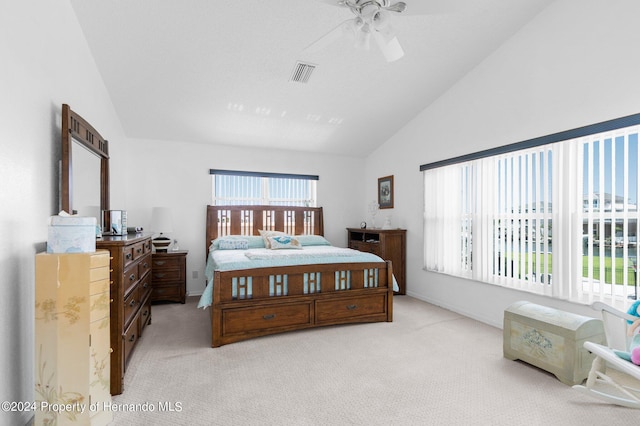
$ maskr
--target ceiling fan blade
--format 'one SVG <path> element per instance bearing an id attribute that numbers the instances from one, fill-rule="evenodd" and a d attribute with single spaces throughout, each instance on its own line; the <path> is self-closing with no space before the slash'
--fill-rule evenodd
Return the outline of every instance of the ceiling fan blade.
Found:
<path id="1" fill-rule="evenodd" d="M 393 36 L 387 39 L 384 35 L 377 31 L 374 31 L 373 35 L 376 42 L 383 54 L 385 58 L 388 62 L 392 62 L 397 60 L 404 56 L 404 52 L 396 36 Z"/>
<path id="2" fill-rule="evenodd" d="M 303 51 L 311 53 L 320 51 L 326 48 L 330 45 L 341 39 L 346 33 L 352 32 L 355 24 L 355 19 L 351 19 L 344 21 L 324 35 L 306 47 Z"/>
<path id="3" fill-rule="evenodd" d="M 395 12 L 402 13 L 402 15 L 432 15 L 464 12 L 466 6 L 470 0 L 406 0 L 393 3 L 383 9 Z M 347 0 L 317 0 L 315 1 L 335 6 L 344 7 L 348 7 L 345 2 Z M 403 7 L 403 10 L 398 10 Z"/>
<path id="4" fill-rule="evenodd" d="M 384 8 L 384 10 L 401 13 L 405 11 L 407 7 L 407 3 L 401 1 Z"/>

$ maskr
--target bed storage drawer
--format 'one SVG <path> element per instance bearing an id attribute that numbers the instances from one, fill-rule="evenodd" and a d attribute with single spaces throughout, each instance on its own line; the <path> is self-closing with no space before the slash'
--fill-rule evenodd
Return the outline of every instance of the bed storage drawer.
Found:
<path id="1" fill-rule="evenodd" d="M 333 322 L 341 319 L 359 317 L 365 317 L 373 315 L 386 315 L 386 294 L 382 293 L 377 295 L 348 298 L 343 298 L 332 300 L 320 300 L 316 302 L 316 323 Z"/>
<path id="2" fill-rule="evenodd" d="M 311 303 L 300 303 L 288 305 L 274 305 L 255 308 L 246 308 L 228 309 L 223 312 L 222 322 L 224 335 L 257 331 L 271 329 L 275 329 L 311 324 L 313 319 Z"/>

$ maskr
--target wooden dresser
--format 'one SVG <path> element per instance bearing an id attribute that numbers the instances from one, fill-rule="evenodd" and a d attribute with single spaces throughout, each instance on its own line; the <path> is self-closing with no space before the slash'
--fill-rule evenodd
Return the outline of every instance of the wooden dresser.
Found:
<path id="1" fill-rule="evenodd" d="M 92 253 L 60 254 L 39 253 L 36 257 L 35 334 L 35 425 L 61 424 L 106 425 L 112 421 L 112 412 L 103 408 L 111 402 L 110 387 L 110 354 L 109 311 L 110 305 L 109 284 L 110 256 L 108 251 L 100 250 Z M 68 403 L 69 410 L 58 412 L 55 406 Z"/>
<path id="2" fill-rule="evenodd" d="M 347 228 L 348 234 L 348 247 L 360 251 L 373 253 L 385 260 L 390 260 L 392 263 L 393 273 L 397 281 L 399 290 L 396 294 L 406 294 L 406 230 L 402 229 L 375 229 Z"/>
<path id="3" fill-rule="evenodd" d="M 179 250 L 174 252 L 170 250 L 166 252 L 154 252 L 152 256 L 153 269 L 152 274 L 152 290 L 151 301 L 174 301 L 184 304 L 186 300 L 186 258 L 188 251 Z"/>
<path id="4" fill-rule="evenodd" d="M 111 345 L 113 350 L 111 358 L 111 394 L 115 395 L 123 393 L 123 379 L 130 356 L 145 328 L 151 321 L 151 272 L 152 268 L 151 251 L 151 235 L 139 234 L 131 234 L 124 236 L 106 236 L 96 241 L 96 248 L 110 250 L 111 258 Z"/>

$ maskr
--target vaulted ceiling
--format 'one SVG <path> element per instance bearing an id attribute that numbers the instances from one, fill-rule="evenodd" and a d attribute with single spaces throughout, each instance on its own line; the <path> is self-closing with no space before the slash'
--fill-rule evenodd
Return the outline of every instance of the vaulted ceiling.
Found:
<path id="1" fill-rule="evenodd" d="M 316 52 L 304 49 L 355 14 L 335 0 L 243 0 L 239 1 L 205 0 L 70 0 L 127 136 L 133 138 L 279 148 L 360 156 L 369 154 L 427 107 L 554 0 L 404 0 L 408 8 L 401 14 L 392 13 L 391 24 L 405 53 L 399 60 L 388 63 L 375 43 L 367 50 L 356 47 L 346 35 Z M 299 61 L 316 66 L 306 83 L 290 81 L 296 65 Z"/>

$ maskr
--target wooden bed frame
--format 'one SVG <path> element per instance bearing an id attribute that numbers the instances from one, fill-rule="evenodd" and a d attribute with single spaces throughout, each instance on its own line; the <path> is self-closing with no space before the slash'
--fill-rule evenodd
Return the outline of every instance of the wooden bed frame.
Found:
<path id="1" fill-rule="evenodd" d="M 322 264 L 214 272 L 213 300 L 211 307 L 212 333 L 212 347 L 270 334 L 336 324 L 392 321 L 393 305 L 393 280 L 391 262 Z M 228 235 L 259 235 L 259 230 L 271 230 L 282 231 L 292 235 L 323 235 L 322 207 L 238 206 L 207 206 L 207 224 L 206 239 L 208 260 L 209 244 L 216 238 Z M 270 286 L 276 288 L 275 295 L 270 295 Z M 250 286 L 252 295 L 244 296 Z"/>

